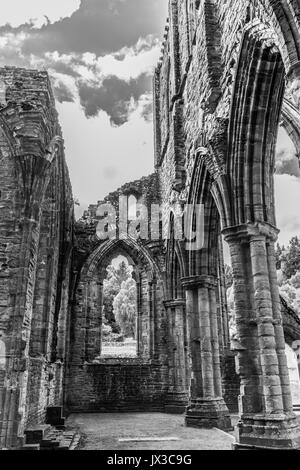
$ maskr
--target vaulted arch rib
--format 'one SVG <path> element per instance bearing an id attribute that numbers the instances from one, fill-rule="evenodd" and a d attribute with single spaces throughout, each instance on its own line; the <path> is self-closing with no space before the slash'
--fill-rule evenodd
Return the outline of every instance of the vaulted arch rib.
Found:
<path id="1" fill-rule="evenodd" d="M 291 139 L 296 149 L 297 154 L 300 159 L 300 112 L 291 101 L 286 97 L 283 102 L 281 121 L 283 126 Z"/>
<path id="2" fill-rule="evenodd" d="M 199 217 L 199 211 L 203 210 L 203 220 L 200 227 L 201 233 L 197 233 L 198 241 L 201 237 L 202 242 L 198 249 L 188 250 L 187 256 L 188 260 L 188 276 L 199 275 L 216 275 L 218 237 L 220 230 L 220 216 L 218 206 L 224 209 L 224 202 L 219 197 L 221 192 L 212 191 L 212 178 L 210 173 L 207 168 L 205 162 L 199 156 L 195 165 L 190 194 L 189 199 L 189 205 L 194 208 L 193 219 L 193 223 L 190 223 L 190 231 L 189 240 L 191 241 L 193 237 L 193 233 L 197 227 L 195 221 L 197 214 Z M 218 204 L 216 204 L 214 197 L 218 197 Z"/>
<path id="3" fill-rule="evenodd" d="M 262 221 L 274 224 L 273 191 L 273 178 L 275 147 L 284 91 L 284 66 L 279 52 L 276 47 L 250 36 L 248 31 L 244 38 L 237 70 L 233 97 L 228 139 L 229 143 L 229 148 L 227 164 L 234 207 L 233 219 L 233 225 L 243 224 L 247 222 Z"/>
<path id="4" fill-rule="evenodd" d="M 139 245 L 133 238 L 127 237 L 126 239 L 114 240 L 109 240 L 97 247 L 87 260 L 83 268 L 82 273 L 82 277 L 88 277 L 92 276 L 94 272 L 97 268 L 110 253 L 114 253 L 120 249 L 127 253 L 133 260 L 137 264 L 142 263 L 148 266 L 150 270 L 152 278 L 154 278 L 158 272 L 158 269 L 154 261 L 150 255 L 145 248 Z"/>
<path id="5" fill-rule="evenodd" d="M 275 0 L 269 0 L 269 3 L 274 13 L 284 39 L 285 44 L 288 52 L 291 65 L 293 65 L 299 61 L 300 57 L 299 25 L 300 9 L 298 0 L 285 0 L 281 1 Z"/>

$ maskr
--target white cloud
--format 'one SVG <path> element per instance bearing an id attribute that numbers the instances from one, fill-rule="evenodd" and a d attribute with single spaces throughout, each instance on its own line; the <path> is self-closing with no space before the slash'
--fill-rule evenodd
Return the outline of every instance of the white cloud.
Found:
<path id="1" fill-rule="evenodd" d="M 70 17 L 74 11 L 78 10 L 80 6 L 80 0 L 7 0 L 0 0 L 0 9 L 1 13 L 0 18 L 0 26 L 4 25 L 8 23 L 14 27 L 17 27 L 22 24 L 33 22 L 34 26 L 38 28 L 47 23 L 46 16 L 52 23 L 66 17 Z"/>
<path id="2" fill-rule="evenodd" d="M 51 70 L 51 72 L 50 76 L 52 84 L 54 88 L 59 86 L 62 83 L 71 94 L 73 98 L 73 101 L 77 103 L 79 106 L 79 101 L 78 91 L 74 78 L 70 76 L 63 74 L 57 72 L 53 70 Z"/>
<path id="3" fill-rule="evenodd" d="M 0 42 L 1 54 L 5 53 L 8 49 L 15 49 L 15 53 L 16 57 L 17 58 L 20 53 L 23 42 L 27 39 L 28 35 L 24 32 L 13 33 L 11 32 L 7 32 L 2 34 L 0 38 Z"/>
<path id="4" fill-rule="evenodd" d="M 97 62 L 97 67 L 98 73 L 105 76 L 114 75 L 121 79 L 128 81 L 132 78 L 134 79 L 146 72 L 151 72 L 157 63 L 160 52 L 160 48 L 158 45 L 149 50 L 137 53 L 133 50 L 128 51 L 128 52 L 123 60 L 117 60 L 114 55 L 107 55 L 98 59 Z"/>
<path id="5" fill-rule="evenodd" d="M 155 42 L 152 46 L 146 49 L 141 49 L 143 43 L 140 39 L 134 48 L 127 48 L 121 49 L 118 53 L 106 55 L 102 57 L 98 57 L 94 54 L 90 53 L 78 54 L 59 54 L 58 51 L 45 53 L 45 58 L 36 58 L 36 64 L 40 64 L 44 61 L 46 65 L 58 63 L 62 63 L 70 65 L 73 71 L 80 75 L 84 81 L 88 81 L 100 84 L 106 77 L 115 76 L 122 80 L 129 82 L 131 79 L 135 79 L 144 73 L 151 73 L 156 65 L 160 54 L 160 48 L 159 44 Z M 122 60 L 118 59 L 121 55 Z"/>
<path id="6" fill-rule="evenodd" d="M 45 58 L 50 61 L 53 62 L 59 62 L 57 61 L 63 62 L 67 64 L 71 64 L 74 56 L 66 54 L 60 54 L 56 51 L 52 52 L 49 52 L 45 53 Z"/>
<path id="7" fill-rule="evenodd" d="M 93 204 L 102 199 L 110 192 L 115 190 L 123 184 L 150 174 L 154 171 L 153 142 L 153 128 L 151 122 L 146 122 L 140 115 L 141 108 L 131 114 L 129 121 L 120 127 L 112 127 L 106 113 L 102 112 L 95 118 L 86 119 L 77 103 L 64 103 L 57 105 L 65 141 L 67 159 L 71 177 L 73 192 L 79 199 L 81 207 L 76 210 L 78 216 L 89 204 Z"/>
<path id="8" fill-rule="evenodd" d="M 83 105 L 85 110 L 94 109 L 90 102 L 95 98 L 87 97 L 85 101 L 79 95 L 83 85 L 94 90 L 102 90 L 102 103 L 104 107 L 100 105 L 96 109 L 97 114 L 98 108 L 106 111 L 115 123 L 116 112 L 118 116 L 117 121 L 119 126 L 122 109 L 125 115 L 120 121 L 127 120 L 127 114 L 131 114 L 138 106 L 140 114 L 146 120 L 151 120 L 152 104 L 152 94 L 149 89 L 151 81 L 150 77 L 160 52 L 156 40 L 150 36 L 145 39 L 141 39 L 131 48 L 126 47 L 114 54 L 98 57 L 93 53 L 73 54 L 61 54 L 57 51 L 47 52 L 42 56 L 31 54 L 24 54 L 22 50 L 22 44 L 28 33 L 21 32 L 17 34 L 6 32 L 0 40 L 0 67 L 7 64 L 48 71 L 53 83 L 56 97 L 60 102 L 72 100 Z M 107 80 L 113 80 L 117 85 L 115 93 L 110 84 Z M 131 95 L 136 97 L 128 108 Z M 87 111 L 87 115 L 94 114 Z M 120 81 L 127 82 L 121 85 Z M 107 90 L 105 86 L 110 86 Z M 109 113 L 113 111 L 113 116 Z M 136 89 L 137 96 L 134 94 Z"/>

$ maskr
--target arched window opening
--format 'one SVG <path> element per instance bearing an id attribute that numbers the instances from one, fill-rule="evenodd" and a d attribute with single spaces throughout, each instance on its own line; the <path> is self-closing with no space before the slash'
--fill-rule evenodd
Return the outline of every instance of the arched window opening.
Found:
<path id="1" fill-rule="evenodd" d="M 296 352 L 287 344 L 286 345 L 285 351 L 286 353 L 287 361 L 290 380 L 291 388 L 292 395 L 293 405 L 300 405 L 300 381 L 298 363 Z"/>
<path id="2" fill-rule="evenodd" d="M 183 298 L 183 293 L 181 283 L 181 275 L 179 262 L 178 257 L 176 254 L 174 261 L 174 266 L 173 289 L 174 297 L 175 299 L 179 299 Z"/>
<path id="3" fill-rule="evenodd" d="M 136 220 L 138 215 L 137 212 L 137 199 L 134 195 L 130 195 L 128 198 L 128 220 Z"/>
<path id="4" fill-rule="evenodd" d="M 6 350 L 4 341 L 0 339 L 0 370 L 5 368 L 6 360 Z"/>
<path id="5" fill-rule="evenodd" d="M 230 254 L 229 247 L 223 236 L 222 235 L 220 240 L 221 246 L 220 246 L 223 256 L 223 267 L 221 259 L 220 270 L 223 268 L 223 272 L 219 275 L 222 276 L 223 273 L 224 278 L 222 281 L 226 294 L 224 298 L 224 302 L 226 302 L 226 306 L 228 314 L 229 330 L 230 340 L 236 340 L 237 332 L 235 316 L 234 295 L 234 284 L 233 273 Z"/>
<path id="6" fill-rule="evenodd" d="M 114 258 L 107 268 L 107 274 L 103 284 L 102 330 L 102 357 L 111 357 L 128 358 L 137 356 L 138 344 L 138 332 L 137 285 L 136 281 L 133 276 L 133 268 L 129 264 L 127 258 L 121 255 Z"/>
<path id="7" fill-rule="evenodd" d="M 173 300 L 178 299 L 183 299 L 183 294 L 181 282 L 182 275 L 179 261 L 177 253 L 175 247 L 176 243 L 175 236 L 175 220 L 174 215 L 175 214 L 171 213 L 170 220 L 168 238 L 169 242 L 168 247 L 168 261 L 170 265 L 169 278 L 170 292 L 170 296 Z"/>

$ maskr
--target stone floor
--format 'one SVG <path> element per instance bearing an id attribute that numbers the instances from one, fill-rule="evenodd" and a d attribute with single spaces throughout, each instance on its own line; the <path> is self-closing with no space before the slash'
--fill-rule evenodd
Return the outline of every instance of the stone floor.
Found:
<path id="1" fill-rule="evenodd" d="M 70 415 L 66 423 L 69 428 L 79 431 L 82 436 L 81 444 L 79 448 L 86 450 L 231 450 L 231 446 L 234 441 L 234 432 L 226 433 L 217 429 L 197 429 L 184 427 L 184 416 L 173 415 L 160 413 L 132 413 L 124 414 L 96 413 L 94 414 L 74 414 Z M 235 423 L 237 419 L 233 416 L 233 422 Z"/>

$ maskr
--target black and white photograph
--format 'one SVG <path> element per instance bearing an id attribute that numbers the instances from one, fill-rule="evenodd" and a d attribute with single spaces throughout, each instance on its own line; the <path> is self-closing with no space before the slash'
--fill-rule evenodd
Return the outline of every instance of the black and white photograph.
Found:
<path id="1" fill-rule="evenodd" d="M 0 0 L 0 451 L 30 451 L 31 462 L 40 451 L 76 451 L 67 456 L 91 455 L 83 451 L 97 451 L 99 466 L 145 469 L 169 466 L 188 467 L 196 463 L 200 451 L 229 451 L 300 450 L 300 0 Z"/>

